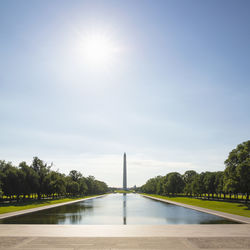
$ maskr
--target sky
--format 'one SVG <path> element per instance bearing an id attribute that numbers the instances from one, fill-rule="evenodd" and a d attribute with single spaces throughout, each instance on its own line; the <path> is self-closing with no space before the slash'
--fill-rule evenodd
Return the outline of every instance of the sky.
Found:
<path id="1" fill-rule="evenodd" d="M 0 0 L 0 159 L 12 162 L 17 165 L 23 160 L 30 164 L 35 155 L 48 163 L 53 162 L 53 169 L 68 174 L 70 170 L 74 169 L 82 172 L 84 176 L 93 175 L 98 179 L 104 181 L 110 186 L 122 187 L 122 175 L 123 153 L 127 153 L 128 186 L 144 184 L 149 178 L 175 171 L 182 173 L 188 170 L 203 171 L 224 171 L 224 163 L 230 151 L 239 144 L 250 139 L 250 2 L 246 0 L 213 0 L 209 1 L 179 0 L 149 1 L 145 0 L 67 1 L 60 0 L 16 1 Z"/>

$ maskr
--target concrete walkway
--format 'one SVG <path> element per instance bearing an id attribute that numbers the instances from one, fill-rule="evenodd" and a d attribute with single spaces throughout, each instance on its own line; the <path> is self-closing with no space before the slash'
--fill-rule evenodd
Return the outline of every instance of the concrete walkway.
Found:
<path id="1" fill-rule="evenodd" d="M 80 199 L 66 202 L 50 205 L 38 207 L 36 208 L 27 209 L 14 212 L 7 213 L 1 214 L 0 215 L 0 219 L 2 219 L 15 216 L 21 215 L 29 213 L 31 213 L 43 210 L 52 208 L 61 206 L 75 203 L 80 202 L 86 200 L 97 198 L 99 198 L 104 196 L 106 195 L 98 195 L 100 196 L 95 196 L 87 198 Z"/>
<path id="2" fill-rule="evenodd" d="M 144 197 L 159 201 L 175 205 L 180 206 L 191 209 L 211 214 L 225 218 L 230 220 L 237 221 L 237 222 L 250 224 L 250 217 L 246 217 L 232 214 L 227 213 L 214 210 L 204 208 L 191 205 L 189 205 L 182 203 L 172 201 L 164 199 L 154 197 L 146 195 L 141 195 Z"/>
<path id="3" fill-rule="evenodd" d="M 113 249 L 111 250 L 124 249 L 143 249 L 147 250 L 151 249 L 172 250 L 196 250 L 200 249 L 205 250 L 245 250 L 249 249 L 250 239 L 241 237 L 242 238 L 195 238 L 197 237 L 189 238 L 167 238 L 163 237 L 133 238 L 73 238 L 54 238 L 32 237 L 28 238 L 22 237 L 9 237 L 4 239 L 0 238 L 0 249 L 17 250 L 15 249 L 29 250 L 33 249 L 40 250 L 50 249 L 75 250 L 85 249 L 100 250 Z"/>
<path id="4" fill-rule="evenodd" d="M 67 249 L 174 249 L 172 250 L 197 249 L 209 250 L 218 249 L 223 250 L 242 249 L 250 249 L 250 224 L 223 224 L 221 225 L 185 225 L 137 226 L 130 225 L 124 226 L 113 226 L 69 225 L 0 225 L 0 249 Z"/>
<path id="5" fill-rule="evenodd" d="M 15 224 L 0 224 L 0 237 L 14 236 L 17 237 L 183 237 L 187 238 L 198 237 L 250 237 L 250 224 L 236 224 L 192 225 L 47 225 Z"/>

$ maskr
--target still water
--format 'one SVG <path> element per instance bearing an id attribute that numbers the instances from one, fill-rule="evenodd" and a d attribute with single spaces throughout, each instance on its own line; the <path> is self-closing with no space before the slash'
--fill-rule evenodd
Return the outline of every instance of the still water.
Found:
<path id="1" fill-rule="evenodd" d="M 213 224 L 236 223 L 220 217 L 181 207 L 146 198 L 136 194 L 111 194 L 103 197 L 88 200 L 72 204 L 19 216 L 11 217 L 7 219 L 0 220 L 0 223 L 9 224 L 85 224 L 89 225 L 134 224 L 146 224 L 150 225 L 169 224 Z"/>

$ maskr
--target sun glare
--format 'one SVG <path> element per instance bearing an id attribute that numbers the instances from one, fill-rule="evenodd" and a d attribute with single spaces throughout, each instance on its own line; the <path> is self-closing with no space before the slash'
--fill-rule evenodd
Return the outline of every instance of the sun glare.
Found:
<path id="1" fill-rule="evenodd" d="M 96 68 L 106 68 L 112 65 L 115 61 L 118 50 L 111 38 L 110 39 L 107 35 L 99 34 L 90 34 L 92 35 L 87 35 L 84 40 L 83 48 L 84 58 L 85 62 L 90 66 Z"/>

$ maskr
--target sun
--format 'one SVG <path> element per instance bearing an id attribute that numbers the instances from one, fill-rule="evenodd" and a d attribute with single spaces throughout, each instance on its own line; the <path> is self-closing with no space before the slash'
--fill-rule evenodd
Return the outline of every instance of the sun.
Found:
<path id="1" fill-rule="evenodd" d="M 84 61 L 90 66 L 96 68 L 106 68 L 112 65 L 114 62 L 116 58 L 117 52 L 118 54 L 118 49 L 114 42 L 110 37 L 105 34 L 97 33 L 93 33 L 95 34 L 88 34 L 83 41 L 83 45 Z"/>

